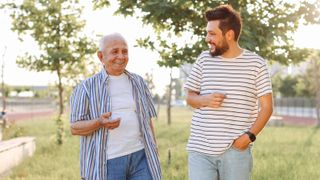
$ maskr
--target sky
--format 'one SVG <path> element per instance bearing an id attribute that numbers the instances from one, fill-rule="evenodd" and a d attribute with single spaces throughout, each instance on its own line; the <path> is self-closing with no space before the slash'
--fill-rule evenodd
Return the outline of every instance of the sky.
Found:
<path id="1" fill-rule="evenodd" d="M 97 39 L 97 35 L 103 35 L 115 32 L 119 32 L 127 39 L 129 46 L 129 62 L 127 68 L 130 71 L 143 76 L 147 73 L 152 73 L 156 87 L 156 92 L 161 95 L 164 93 L 165 87 L 169 82 L 169 74 L 170 70 L 166 68 L 160 68 L 156 62 L 159 58 L 158 54 L 146 49 L 135 47 L 135 42 L 137 38 L 145 37 L 147 35 L 152 35 L 153 31 L 151 27 L 145 26 L 138 20 L 132 17 L 126 18 L 119 16 L 114 16 L 113 13 L 116 7 L 114 6 L 100 10 L 93 11 L 91 3 L 87 3 L 82 16 L 86 21 L 86 25 L 84 31 L 88 36 Z M 4 77 L 5 83 L 11 85 L 28 85 L 32 86 L 53 84 L 57 80 L 56 75 L 48 72 L 32 72 L 17 66 L 16 61 L 17 56 L 20 56 L 27 52 L 31 54 L 38 54 L 38 49 L 37 45 L 31 38 L 26 36 L 23 42 L 19 41 L 16 33 L 11 31 L 11 20 L 7 11 L 1 10 L 0 13 L 0 62 L 5 64 Z M 320 49 L 320 39 L 318 35 L 320 31 L 320 25 L 315 25 L 311 26 L 304 26 L 300 27 L 294 36 L 296 46 L 301 47 L 315 48 Z M 95 55 L 92 60 L 98 64 L 101 64 Z M 174 77 L 178 76 L 177 71 L 174 71 Z"/>

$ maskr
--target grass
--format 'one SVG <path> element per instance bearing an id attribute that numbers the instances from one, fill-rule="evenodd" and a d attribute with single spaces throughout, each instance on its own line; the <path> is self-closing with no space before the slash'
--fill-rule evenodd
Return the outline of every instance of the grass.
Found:
<path id="1" fill-rule="evenodd" d="M 320 130 L 312 127 L 302 127 L 286 126 L 284 127 L 268 127 L 259 135 L 254 147 L 254 165 L 252 179 L 255 180 L 287 180 L 301 180 L 299 179 L 309 180 L 318 179 L 320 175 L 320 142 Z M 34 156 L 26 160 L 20 165 L 14 169 L 10 175 L 5 179 L 28 179 L 37 180 L 50 179 L 54 180 L 59 179 L 79 179 L 79 138 L 70 135 L 68 127 L 66 128 L 65 137 L 65 143 L 61 146 L 57 146 L 54 141 L 55 125 L 54 118 L 45 120 L 40 119 L 21 122 L 17 123 L 14 128 L 20 132 L 12 133 L 12 135 L 21 134 L 36 137 L 37 148 Z M 187 179 L 187 153 L 185 149 L 189 134 L 191 111 L 189 108 L 173 108 L 172 115 L 172 123 L 169 127 L 166 123 L 165 110 L 161 109 L 159 120 L 155 121 L 155 125 L 160 154 L 163 176 L 163 180 L 183 180 Z M 66 119 L 66 127 L 68 123 Z"/>

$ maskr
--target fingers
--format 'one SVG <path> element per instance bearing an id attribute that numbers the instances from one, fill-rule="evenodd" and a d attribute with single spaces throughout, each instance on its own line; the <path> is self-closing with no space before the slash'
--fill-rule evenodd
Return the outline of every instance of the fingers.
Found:
<path id="1" fill-rule="evenodd" d="M 215 93 L 212 95 L 216 98 L 220 98 L 224 99 L 226 95 L 221 93 Z"/>
<path id="2" fill-rule="evenodd" d="M 221 102 L 225 99 L 221 97 L 216 97 L 212 99 L 214 100 L 213 101 L 217 102 Z"/>
<path id="3" fill-rule="evenodd" d="M 104 119 L 108 119 L 111 115 L 113 113 L 110 112 L 108 112 L 103 114 L 100 116 Z"/>
<path id="4" fill-rule="evenodd" d="M 109 120 L 105 123 L 109 124 L 113 124 L 111 125 L 118 124 L 119 124 L 121 119 L 122 118 L 115 118 L 117 119 Z"/>
<path id="5" fill-rule="evenodd" d="M 104 127 L 109 129 L 113 129 L 119 127 L 121 119 L 119 118 L 115 118 L 117 119 L 109 120 L 109 119 L 104 122 Z"/>
<path id="6" fill-rule="evenodd" d="M 207 95 L 207 106 L 210 107 L 215 108 L 219 108 L 224 100 L 226 96 L 224 95 L 226 94 L 218 93 L 215 93 Z"/>

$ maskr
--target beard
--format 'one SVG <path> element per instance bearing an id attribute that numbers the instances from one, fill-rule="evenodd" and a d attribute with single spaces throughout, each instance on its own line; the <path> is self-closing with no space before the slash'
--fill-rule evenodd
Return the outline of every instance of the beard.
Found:
<path id="1" fill-rule="evenodd" d="M 214 51 L 211 51 L 211 49 L 209 50 L 212 57 L 213 56 L 219 56 L 223 54 L 228 50 L 229 50 L 229 45 L 227 43 L 225 37 L 222 41 L 222 45 L 220 46 L 216 46 Z"/>

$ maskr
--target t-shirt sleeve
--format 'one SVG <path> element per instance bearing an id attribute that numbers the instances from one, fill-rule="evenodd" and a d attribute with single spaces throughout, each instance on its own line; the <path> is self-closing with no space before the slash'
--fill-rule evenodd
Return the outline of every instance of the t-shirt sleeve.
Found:
<path id="1" fill-rule="evenodd" d="M 72 123 L 83 120 L 90 120 L 89 107 L 89 99 L 87 94 L 83 87 L 83 85 L 79 84 L 74 90 L 70 98 L 70 111 L 71 109 L 70 118 L 70 122 Z"/>
<path id="2" fill-rule="evenodd" d="M 272 88 L 270 76 L 267 65 L 265 61 L 264 60 L 261 66 L 258 70 L 257 76 L 256 78 L 256 82 L 257 96 L 260 97 L 266 94 L 271 93 L 272 93 Z"/>
<path id="3" fill-rule="evenodd" d="M 202 66 L 201 59 L 198 59 L 194 64 L 190 73 L 184 86 L 185 89 L 191 90 L 196 92 L 200 92 L 201 88 L 202 70 Z"/>

